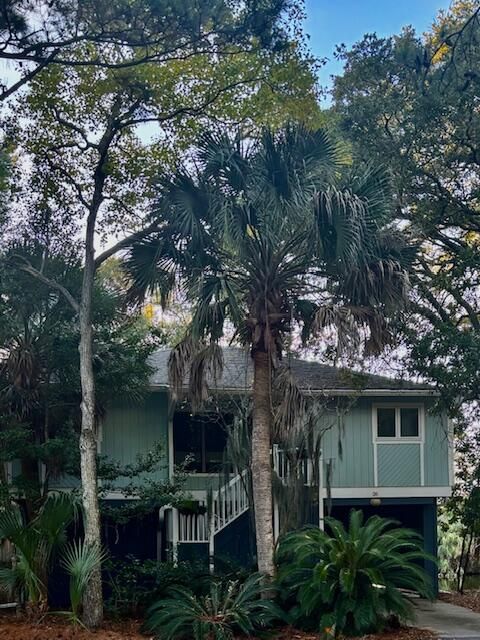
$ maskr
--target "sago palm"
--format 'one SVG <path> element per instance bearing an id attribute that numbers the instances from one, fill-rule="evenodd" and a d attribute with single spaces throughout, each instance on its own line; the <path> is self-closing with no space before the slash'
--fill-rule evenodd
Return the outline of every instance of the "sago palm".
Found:
<path id="1" fill-rule="evenodd" d="M 237 632 L 250 636 L 253 631 L 264 628 L 283 618 L 282 612 L 272 600 L 261 599 L 264 577 L 260 574 L 251 574 L 243 584 L 238 581 L 212 581 L 208 595 L 199 597 L 183 587 L 172 587 L 167 598 L 162 599 L 151 607 L 147 614 L 146 629 L 154 632 L 163 640 L 174 640 L 178 638 L 192 638 L 196 640 L 231 640 Z"/>
<path id="2" fill-rule="evenodd" d="M 320 335 L 325 327 L 335 325 L 341 346 L 359 341 L 359 326 L 366 329 L 368 350 L 378 350 L 390 338 L 385 317 L 404 299 L 407 281 L 405 268 L 412 252 L 400 235 L 391 229 L 392 215 L 388 181 L 383 171 L 368 169 L 361 173 L 342 167 L 337 150 L 323 129 L 313 132 L 293 124 L 278 132 L 265 131 L 257 141 L 204 134 L 194 155 L 179 172 L 161 183 L 158 204 L 158 233 L 132 247 L 127 260 L 132 296 L 138 299 L 157 290 L 165 301 L 176 285 L 181 287 L 193 309 L 189 334 L 173 352 L 170 361 L 170 375 L 173 391 L 181 388 L 188 369 L 190 394 L 195 403 L 208 396 L 207 375 L 221 369 L 221 350 L 218 345 L 227 327 L 234 330 L 234 339 L 250 348 L 254 371 L 253 394 L 252 469 L 258 564 L 260 571 L 272 575 L 274 568 L 273 560 L 271 438 L 272 413 L 271 390 L 272 375 L 281 358 L 292 330 L 300 330 L 305 341 Z"/>
<path id="3" fill-rule="evenodd" d="M 432 593 L 429 577 L 419 563 L 426 559 L 433 560 L 422 550 L 421 537 L 412 530 L 397 527 L 395 522 L 376 516 L 371 517 L 364 524 L 362 511 L 351 511 L 349 528 L 345 529 L 342 523 L 332 518 L 326 518 L 327 532 L 311 527 L 290 533 L 280 540 L 277 556 L 280 567 L 278 578 L 284 593 L 296 602 L 295 609 L 303 620 L 309 620 L 323 631 L 326 627 L 334 629 L 337 635 L 342 633 L 358 635 L 378 631 L 389 615 L 396 615 L 402 620 L 413 619 L 413 607 L 406 593 L 415 592 L 424 597 L 430 597 Z"/>

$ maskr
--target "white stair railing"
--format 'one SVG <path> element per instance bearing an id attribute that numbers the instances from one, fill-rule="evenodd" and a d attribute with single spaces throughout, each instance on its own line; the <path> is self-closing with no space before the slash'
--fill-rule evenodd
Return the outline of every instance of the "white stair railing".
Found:
<path id="1" fill-rule="evenodd" d="M 226 484 L 218 489 L 213 495 L 212 506 L 212 527 L 214 535 L 224 528 L 249 509 L 249 501 L 246 489 L 247 475 L 246 470 L 235 476 Z"/>
<path id="2" fill-rule="evenodd" d="M 199 501 L 199 506 L 205 508 L 205 512 L 193 513 L 182 513 L 178 509 L 174 509 L 175 527 L 178 537 L 178 542 L 185 543 L 197 543 L 210 542 L 214 536 L 249 509 L 249 501 L 246 489 L 247 470 L 233 477 L 227 484 L 213 492 L 210 515 L 206 511 L 205 501 Z"/>
<path id="3" fill-rule="evenodd" d="M 276 443 L 273 447 L 273 467 L 279 478 L 284 483 L 286 483 L 290 477 L 291 471 L 291 466 L 286 454 Z M 314 476 L 314 470 L 312 461 L 310 458 L 306 458 L 301 461 L 301 468 L 296 472 L 303 476 L 305 485 L 309 486 L 313 485 L 315 481 Z"/>

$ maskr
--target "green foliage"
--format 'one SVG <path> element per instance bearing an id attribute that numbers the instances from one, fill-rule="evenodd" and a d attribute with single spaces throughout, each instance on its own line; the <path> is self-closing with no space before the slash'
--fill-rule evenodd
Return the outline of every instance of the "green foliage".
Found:
<path id="1" fill-rule="evenodd" d="M 411 350 L 410 370 L 437 384 L 441 388 L 443 404 L 455 411 L 463 401 L 479 400 L 479 369 L 480 331 L 478 299 L 480 231 L 478 197 L 480 185 L 478 166 L 480 146 L 480 117 L 477 106 L 478 90 L 477 70 L 480 62 L 480 14 L 477 2 L 456 0 L 446 12 L 440 12 L 431 30 L 421 38 L 410 27 L 390 38 L 367 35 L 349 50 L 342 48 L 337 52 L 345 66 L 343 75 L 336 78 L 333 93 L 333 118 L 337 131 L 349 142 L 354 157 L 369 163 L 382 164 L 390 168 L 399 218 L 421 247 L 412 280 L 415 289 L 408 321 L 403 327 L 406 344 Z"/>
<path id="2" fill-rule="evenodd" d="M 63 474 L 79 475 L 79 449 L 71 445 L 78 440 L 80 390 L 78 344 L 79 334 L 76 315 L 61 295 L 42 283 L 38 283 L 11 262 L 14 258 L 40 268 L 43 263 L 43 272 L 77 295 L 81 284 L 81 264 L 75 255 L 51 255 L 45 260 L 39 245 L 14 247 L 2 254 L 0 262 L 0 341 L 4 348 L 0 361 L 0 413 L 2 417 L 0 432 L 0 459 L 4 462 L 21 459 L 21 474 L 14 479 L 14 485 L 32 503 L 40 501 L 47 491 L 50 482 Z M 139 314 L 123 308 L 121 288 L 106 269 L 99 272 L 94 291 L 94 318 L 96 338 L 94 352 L 94 368 L 96 377 L 97 407 L 101 414 L 116 396 L 135 401 L 140 400 L 147 391 L 150 368 L 147 362 L 148 356 L 160 343 L 156 333 Z M 40 478 L 38 461 L 46 465 L 45 478 Z"/>
<path id="3" fill-rule="evenodd" d="M 403 620 L 412 619 L 412 605 L 402 589 L 414 591 L 424 597 L 430 597 L 432 593 L 428 577 L 418 563 L 428 557 L 422 549 L 419 535 L 408 529 L 394 528 L 395 522 L 374 516 L 364 523 L 361 511 L 352 511 L 348 530 L 338 521 L 331 518 L 326 520 L 329 533 L 312 527 L 287 534 L 280 542 L 277 557 L 279 565 L 279 582 L 285 596 L 294 601 L 293 616 L 300 622 L 310 621 L 321 631 L 327 628 L 334 628 L 336 635 L 343 633 L 358 635 L 378 631 L 385 622 L 388 616 L 393 614 Z"/>
<path id="4" fill-rule="evenodd" d="M 219 129 L 222 123 L 241 124 L 247 132 L 265 124 L 278 127 L 291 117 L 312 124 L 319 117 L 314 63 L 301 44 L 303 39 L 293 0 L 274 0 L 262 4 L 261 19 L 251 3 L 233 16 L 224 1 L 214 2 L 222 7 L 208 26 L 210 36 L 205 40 L 196 29 L 183 40 L 167 27 L 173 20 L 181 23 L 180 31 L 184 33 L 193 27 L 187 19 L 189 3 L 162 3 L 154 10 L 158 20 L 163 10 L 170 12 L 159 27 L 162 37 L 155 34 L 160 60 L 155 62 L 155 47 L 108 47 L 100 40 L 94 43 L 74 42 L 69 51 L 71 63 L 48 65 L 29 82 L 29 91 L 17 98 L 16 114 L 24 114 L 9 129 L 11 139 L 31 161 L 18 166 L 15 179 L 19 199 L 32 213 L 26 218 L 10 217 L 10 224 L 18 233 L 41 234 L 45 244 L 69 246 L 80 233 L 96 164 L 100 161 L 107 179 L 102 185 L 101 205 L 95 222 L 98 234 L 118 235 L 149 224 L 148 213 L 139 220 L 139 212 L 149 212 L 155 206 L 156 176 L 177 166 L 184 152 L 205 127 Z M 200 9 L 192 7 L 190 13 L 199 16 L 200 23 L 212 14 L 213 3 L 202 0 Z M 247 17 L 251 11 L 256 14 L 257 28 L 264 33 L 261 39 L 243 38 L 254 27 Z M 107 146 L 105 157 L 99 152 L 98 141 L 104 135 Z M 177 42 L 172 49 L 165 45 L 164 36 Z M 144 2 L 135 0 L 129 9 L 133 12 Z M 229 22 L 228 28 L 215 32 L 224 19 Z M 271 38 L 282 41 L 282 46 L 270 47 Z M 136 62 L 131 68 L 125 59 L 130 53 Z M 292 19 L 292 31 L 285 20 Z M 120 59 L 124 60 L 121 68 L 116 68 Z"/>
<path id="5" fill-rule="evenodd" d="M 458 574 L 459 564 L 462 560 L 461 555 L 461 543 L 463 531 L 463 527 L 456 511 L 451 509 L 445 505 L 441 507 L 438 519 L 438 553 L 439 577 L 442 588 L 449 589 L 456 585 Z"/>
<path id="6" fill-rule="evenodd" d="M 174 503 L 183 498 L 183 488 L 186 477 L 184 466 L 180 465 L 175 467 L 173 478 L 166 474 L 167 479 L 156 480 L 154 476 L 167 467 L 165 449 L 161 443 L 157 443 L 152 449 L 136 456 L 136 460 L 132 463 L 124 465 L 105 456 L 99 456 L 98 465 L 98 476 L 101 482 L 98 492 L 99 497 L 103 498 L 111 491 L 115 490 L 121 484 L 122 494 L 126 500 L 118 504 L 112 504 L 107 501 L 101 501 L 100 508 L 103 515 L 116 525 L 124 524 L 134 518 L 140 518 L 155 511 L 166 505 Z"/>
<path id="7" fill-rule="evenodd" d="M 470 568 L 470 564 L 474 555 L 474 550 L 480 538 L 480 434 L 477 428 L 469 428 L 469 424 L 478 421 L 478 406 L 469 412 L 465 412 L 462 420 L 457 420 L 456 447 L 456 480 L 452 496 L 446 503 L 440 525 L 442 532 L 443 547 L 439 550 L 446 555 L 447 569 L 447 575 L 451 576 L 452 567 L 456 566 L 456 575 L 455 586 L 459 591 L 463 591 L 466 574 Z M 458 544 L 454 547 L 452 542 L 448 543 L 451 530 L 459 532 Z"/>
<path id="8" fill-rule="evenodd" d="M 158 290 L 166 297 L 180 280 L 193 307 L 190 333 L 182 343 L 182 353 L 178 352 L 173 380 L 181 386 L 186 361 L 195 364 L 190 373 L 190 390 L 205 394 L 199 378 L 220 359 L 214 344 L 223 336 L 227 321 L 233 324 L 236 340 L 272 354 L 281 354 L 286 338 L 295 326 L 302 328 L 305 344 L 333 326 L 337 330 L 339 351 L 355 344 L 356 348 L 364 335 L 367 350 L 377 352 L 390 337 L 386 317 L 405 299 L 406 273 L 414 251 L 403 234 L 391 231 L 392 213 L 388 179 L 382 171 L 369 169 L 363 172 L 343 167 L 339 151 L 324 130 L 310 131 L 302 125 L 290 124 L 280 131 L 265 130 L 256 140 L 205 133 L 195 153 L 196 161 L 162 182 L 159 199 L 164 224 L 159 232 L 133 246 L 126 264 L 132 279 L 131 295 L 139 298 Z"/>
<path id="9" fill-rule="evenodd" d="M 132 555 L 127 555 L 124 560 L 109 559 L 105 565 L 111 595 L 106 605 L 112 614 L 123 616 L 134 616 L 143 615 L 148 608 L 155 602 L 168 597 L 169 590 L 173 587 L 180 587 L 186 589 L 192 589 L 196 595 L 204 595 L 208 590 L 211 578 L 208 568 L 204 562 L 193 562 L 181 561 L 175 564 L 171 562 L 158 563 L 155 559 L 142 561 Z"/>
<path id="10" fill-rule="evenodd" d="M 106 558 L 106 553 L 96 546 L 86 544 L 85 541 L 78 541 L 70 544 L 65 547 L 62 552 L 61 564 L 68 574 L 70 582 L 69 588 L 71 607 L 71 619 L 75 624 L 80 622 L 80 617 L 82 601 L 87 586 L 95 570 L 98 569 Z"/>
<path id="11" fill-rule="evenodd" d="M 45 501 L 37 516 L 29 524 L 24 523 L 18 507 L 12 504 L 4 507 L 0 513 L 0 539 L 5 539 L 11 542 L 15 548 L 15 560 L 11 568 L 1 568 L 0 573 L 0 587 L 10 592 L 15 592 L 25 599 L 28 605 L 32 610 L 37 612 L 45 607 L 47 599 L 47 587 L 48 573 L 55 553 L 66 544 L 66 529 L 75 520 L 77 512 L 77 505 L 75 499 L 66 494 L 51 494 Z"/>
<path id="12" fill-rule="evenodd" d="M 195 51 L 199 57 L 208 55 L 221 61 L 223 55 L 233 54 L 237 48 L 242 52 L 280 52 L 288 48 L 292 34 L 299 35 L 303 4 L 300 0 L 264 0 L 260 6 L 255 2 L 246 2 L 239 6 L 224 0 L 177 1 L 173 0 L 119 0 L 113 4 L 107 0 L 83 0 L 80 4 L 71 0 L 51 0 L 45 7 L 41 2 L 26 0 L 2 0 L 2 11 L 0 17 L 0 39 L 3 45 L 0 56 L 15 65 L 15 82 L 1 88 L 0 99 L 5 99 L 34 78 L 47 65 L 69 67 L 98 66 L 107 69 L 127 70 L 131 68 L 141 72 L 142 67 L 155 65 L 159 67 L 172 60 L 187 61 Z M 90 55 L 93 49 L 96 54 L 94 58 Z"/>
<path id="13" fill-rule="evenodd" d="M 209 638 L 217 640 L 231 640 L 235 633 L 250 635 L 256 630 L 267 628 L 274 622 L 282 619 L 282 613 L 272 599 L 260 598 L 264 588 L 264 577 L 259 574 L 251 574 L 243 584 L 237 581 L 212 581 L 207 596 L 195 596 L 193 592 L 187 588 L 175 587 L 170 590 L 169 597 L 158 602 L 151 607 L 148 613 L 145 625 L 147 630 L 153 632 L 163 640 L 174 640 L 180 638 L 191 638 L 198 640 Z"/>

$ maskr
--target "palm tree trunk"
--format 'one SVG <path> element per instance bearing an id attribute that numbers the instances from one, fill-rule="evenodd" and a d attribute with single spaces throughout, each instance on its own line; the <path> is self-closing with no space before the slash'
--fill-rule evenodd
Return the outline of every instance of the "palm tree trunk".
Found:
<path id="1" fill-rule="evenodd" d="M 272 487 L 271 442 L 271 382 L 269 354 L 263 351 L 255 350 L 253 355 L 254 369 L 253 394 L 252 460 L 252 476 L 258 570 L 268 576 L 273 576 L 275 571 L 273 557 L 274 542 L 273 529 Z"/>

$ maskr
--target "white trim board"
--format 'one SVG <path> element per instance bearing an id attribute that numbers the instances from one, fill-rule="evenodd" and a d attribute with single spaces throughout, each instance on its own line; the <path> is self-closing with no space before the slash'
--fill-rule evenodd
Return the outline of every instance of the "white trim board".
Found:
<path id="1" fill-rule="evenodd" d="M 168 439 L 168 465 L 169 479 L 172 480 L 174 476 L 174 450 L 173 427 L 173 418 L 169 416 L 168 423 L 167 435 Z"/>
<path id="2" fill-rule="evenodd" d="M 330 493 L 332 498 L 397 498 L 430 497 L 449 497 L 452 490 L 450 486 L 442 486 L 428 487 L 423 486 L 419 487 L 378 487 L 332 488 Z M 327 498 L 327 493 L 324 489 L 324 498 Z"/>
<path id="3" fill-rule="evenodd" d="M 439 497 L 450 497 L 452 489 L 448 486 L 435 486 L 433 487 L 351 487 L 331 488 L 330 494 L 333 499 L 338 498 L 346 499 L 363 498 L 402 498 L 406 499 L 416 497 Z M 137 498 L 130 496 L 126 497 L 121 490 L 107 493 L 103 499 L 110 500 L 136 500 Z M 206 500 L 206 491 L 191 491 L 187 493 L 194 499 L 201 500 Z M 323 499 L 327 499 L 328 495 L 327 489 L 323 488 Z"/>

